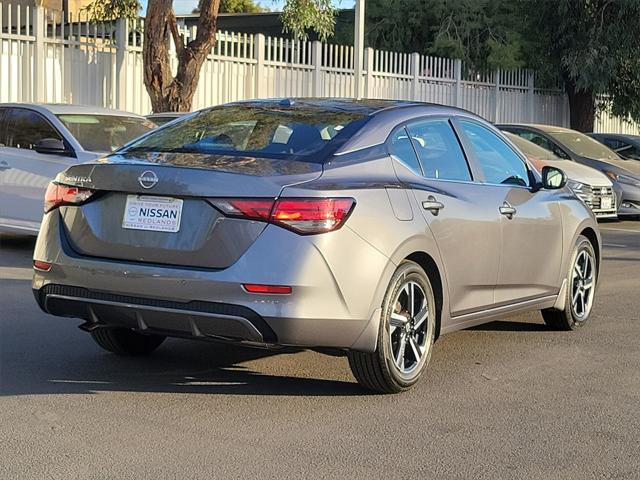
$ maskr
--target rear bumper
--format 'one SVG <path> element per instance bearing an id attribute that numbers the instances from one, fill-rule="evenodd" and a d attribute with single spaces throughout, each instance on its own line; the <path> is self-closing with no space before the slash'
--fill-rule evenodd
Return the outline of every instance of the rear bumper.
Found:
<path id="1" fill-rule="evenodd" d="M 268 226 L 256 241 L 235 264 L 225 270 L 186 268 L 100 259 L 78 255 L 65 242 L 57 215 L 47 214 L 36 244 L 34 258 L 52 264 L 51 271 L 34 271 L 33 288 L 37 301 L 44 311 L 59 316 L 80 318 L 92 322 L 86 327 L 123 326 L 145 332 L 179 337 L 206 338 L 273 345 L 308 347 L 328 347 L 375 351 L 382 296 L 395 267 L 389 260 L 346 227 L 317 238 L 300 236 L 275 226 Z M 293 292 L 289 295 L 250 294 L 241 287 L 243 283 L 292 286 Z"/>
<path id="2" fill-rule="evenodd" d="M 84 319 L 87 323 L 82 326 L 87 330 L 103 327 L 127 327 L 141 332 L 203 339 L 207 338 L 264 345 L 277 344 L 277 337 L 275 333 L 260 315 L 248 308 L 229 304 L 197 301 L 184 303 L 92 291 L 84 288 L 49 284 L 39 290 L 33 290 L 36 300 L 42 310 L 53 315 Z"/>

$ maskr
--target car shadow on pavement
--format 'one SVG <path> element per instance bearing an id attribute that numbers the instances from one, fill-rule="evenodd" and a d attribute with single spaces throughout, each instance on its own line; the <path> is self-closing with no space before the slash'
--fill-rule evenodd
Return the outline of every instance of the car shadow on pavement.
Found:
<path id="1" fill-rule="evenodd" d="M 536 323 L 513 321 L 507 321 L 499 320 L 488 323 L 468 328 L 467 330 L 478 331 L 499 331 L 522 332 L 549 332 L 552 330 L 548 326 L 542 323 Z"/>
<path id="2" fill-rule="evenodd" d="M 297 354 L 296 351 L 271 351 L 206 342 L 170 340 L 149 357 L 122 357 L 99 350 L 85 334 L 81 334 L 81 343 L 74 338 L 65 345 L 64 335 L 69 333 L 69 325 L 60 328 L 43 349 L 41 340 L 28 352 L 5 349 L 0 354 L 0 396 L 44 394 L 83 394 L 104 392 L 182 393 L 195 394 L 305 396 L 348 396 L 369 394 L 354 382 L 286 375 L 286 370 L 299 371 L 288 362 L 284 365 L 251 365 L 269 357 Z M 278 369 L 278 374 L 267 373 L 263 370 Z M 2 331 L 3 335 L 12 335 L 5 326 Z M 5 345 L 12 340 L 5 337 Z"/>
<path id="3" fill-rule="evenodd" d="M 30 277 L 31 261 L 35 238 L 2 235 L 0 239 L 0 383 L 0 396 L 39 394 L 85 394 L 103 391 L 258 395 L 352 396 L 369 394 L 352 381 L 312 378 L 320 369 L 321 360 L 315 357 L 317 353 L 299 353 L 306 357 L 301 369 L 291 358 L 284 367 L 278 362 L 268 362 L 271 356 L 287 357 L 302 350 L 264 350 L 217 343 L 169 339 L 150 357 L 121 357 L 100 350 L 85 333 L 74 328 L 74 320 L 50 316 L 40 311 L 32 297 Z M 343 361 L 326 357 L 330 361 Z M 312 368 L 317 361 L 318 369 Z"/>

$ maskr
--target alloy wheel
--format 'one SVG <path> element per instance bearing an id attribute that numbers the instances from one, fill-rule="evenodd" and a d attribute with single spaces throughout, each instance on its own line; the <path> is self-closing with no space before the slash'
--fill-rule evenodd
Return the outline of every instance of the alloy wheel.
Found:
<path id="1" fill-rule="evenodd" d="M 390 333 L 389 337 L 393 363 L 401 374 L 408 375 L 415 371 L 427 353 L 430 323 L 428 319 L 429 313 L 429 307 L 426 294 L 419 283 L 409 280 L 399 290 L 393 303 L 394 307 L 390 316 Z"/>
<path id="2" fill-rule="evenodd" d="M 590 312 L 593 301 L 593 293 L 595 285 L 595 275 L 594 260 L 591 254 L 586 250 L 581 250 L 576 257 L 572 271 L 571 307 L 576 320 L 580 321 L 586 318 Z"/>

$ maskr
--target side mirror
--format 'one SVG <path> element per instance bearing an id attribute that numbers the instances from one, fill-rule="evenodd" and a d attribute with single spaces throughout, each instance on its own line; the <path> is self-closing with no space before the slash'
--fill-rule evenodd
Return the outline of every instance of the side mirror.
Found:
<path id="1" fill-rule="evenodd" d="M 65 146 L 63 141 L 59 139 L 49 138 L 44 138 L 37 142 L 34 148 L 35 151 L 42 154 L 65 155 L 70 155 L 71 153 Z"/>
<path id="2" fill-rule="evenodd" d="M 567 182 L 567 178 L 565 173 L 561 169 L 551 166 L 544 166 L 542 170 L 542 184 L 543 188 L 551 190 L 556 189 L 560 189 L 564 187 Z"/>

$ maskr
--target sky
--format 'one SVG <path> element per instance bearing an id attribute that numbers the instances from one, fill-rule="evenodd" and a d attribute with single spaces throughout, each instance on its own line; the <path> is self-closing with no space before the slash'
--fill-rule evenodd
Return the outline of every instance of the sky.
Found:
<path id="1" fill-rule="evenodd" d="M 174 8 L 177 13 L 190 13 L 194 9 L 198 2 L 198 0 L 173 0 Z M 277 11 L 282 9 L 283 0 L 257 0 L 259 4 L 271 10 Z M 336 8 L 353 8 L 354 0 L 334 0 L 333 3 Z M 142 0 L 143 11 L 146 10 L 146 0 Z"/>

